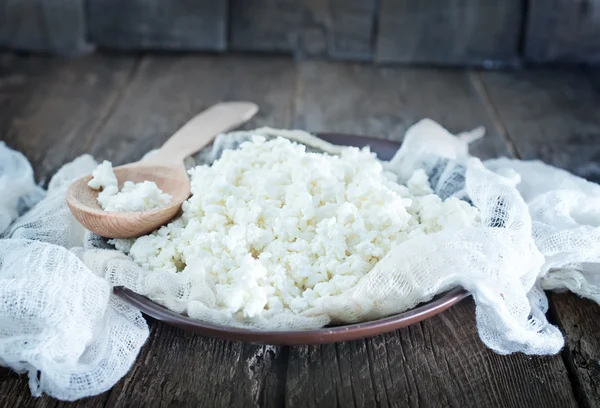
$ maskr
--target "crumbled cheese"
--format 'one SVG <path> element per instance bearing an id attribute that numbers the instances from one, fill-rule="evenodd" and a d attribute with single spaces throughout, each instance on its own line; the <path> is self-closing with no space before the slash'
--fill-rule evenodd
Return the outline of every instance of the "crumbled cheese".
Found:
<path id="1" fill-rule="evenodd" d="M 183 205 L 182 217 L 150 234 L 136 239 L 130 249 L 130 255 L 144 270 L 191 274 L 214 292 L 215 306 L 241 318 L 264 317 L 286 310 L 299 313 L 309 310 L 319 298 L 341 294 L 347 291 L 395 246 L 416 234 L 432 233 L 447 228 L 473 225 L 479 222 L 479 211 L 467 203 L 456 199 L 443 200 L 434 195 L 424 171 L 416 172 L 406 186 L 397 183 L 395 175 L 384 171 L 381 164 L 368 149 L 344 148 L 339 156 L 306 152 L 304 147 L 281 137 L 267 142 L 263 137 L 255 136 L 252 141 L 242 144 L 238 150 L 228 150 L 211 166 L 199 166 L 190 170 L 192 195 Z"/>
<path id="2" fill-rule="evenodd" d="M 101 189 L 97 199 L 101 207 L 108 212 L 131 212 L 144 211 L 163 207 L 169 204 L 171 200 L 171 196 L 163 192 L 154 182 L 146 181 L 139 183 L 134 183 L 126 180 L 120 192 L 118 186 L 118 182 L 112 167 L 112 162 L 105 161 L 92 172 L 92 179 L 88 182 L 88 186 L 97 190 Z"/>
<path id="3" fill-rule="evenodd" d="M 115 246 L 117 250 L 125 253 L 129 253 L 133 244 L 136 241 L 133 239 L 109 239 L 107 242 L 111 245 Z"/>
<path id="4" fill-rule="evenodd" d="M 92 175 L 92 179 L 88 182 L 88 186 L 96 190 L 105 189 L 108 187 L 118 187 L 118 182 L 113 170 L 112 163 L 109 161 L 104 161 L 93 170 Z"/>

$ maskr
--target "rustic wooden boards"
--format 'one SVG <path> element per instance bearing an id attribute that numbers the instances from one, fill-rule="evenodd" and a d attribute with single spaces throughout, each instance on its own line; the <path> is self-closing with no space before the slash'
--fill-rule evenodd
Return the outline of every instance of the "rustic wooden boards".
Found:
<path id="1" fill-rule="evenodd" d="M 40 51 L 72 56 L 84 54 L 93 50 L 86 40 L 85 11 L 85 0 L 56 0 L 50 1 L 24 0 L 0 0 L 0 47 L 14 48 L 32 51 Z"/>
<path id="2" fill-rule="evenodd" d="M 107 394 L 106 407 L 133 406 L 182 406 L 205 407 L 252 407 L 256 406 L 273 407 L 282 406 L 285 380 L 285 363 L 287 359 L 287 349 L 278 347 L 266 346 L 229 342 L 206 338 L 164 325 L 157 322 L 152 322 L 149 342 L 143 349 L 129 375 Z"/>
<path id="3" fill-rule="evenodd" d="M 315 132 L 326 131 L 367 135 L 400 141 L 407 128 L 423 118 L 429 118 L 439 122 L 450 130 L 457 133 L 483 125 L 487 130 L 489 136 L 472 144 L 473 152 L 484 159 L 508 154 L 503 136 L 498 133 L 479 96 L 479 91 L 465 71 L 418 68 L 376 68 L 364 65 L 320 62 L 313 61 L 299 64 L 299 76 L 294 105 L 296 109 L 294 126 Z"/>
<path id="4" fill-rule="evenodd" d="M 191 0 L 57 0 L 42 2 L 35 0 L 0 0 L 0 46 L 68 55 L 79 55 L 91 52 L 95 45 L 105 48 L 133 50 L 192 50 L 288 53 L 298 57 L 321 57 L 334 59 L 372 61 L 382 63 L 421 63 L 451 65 L 475 65 L 487 67 L 515 65 L 521 62 L 547 63 L 551 62 L 600 63 L 600 0 L 507 0 L 496 2 L 485 0 L 453 0 L 444 2 L 443 7 L 435 0 L 230 0 L 225 1 Z"/>
<path id="5" fill-rule="evenodd" d="M 222 50 L 226 48 L 227 24 L 227 1 L 200 0 L 171 0 L 166 2 L 159 0 L 87 0 L 89 35 L 93 43 L 103 47 L 119 49 L 140 49 L 201 50 Z"/>
<path id="6" fill-rule="evenodd" d="M 530 61 L 541 63 L 555 62 L 580 63 L 592 63 L 596 64 L 600 62 L 600 0 L 529 0 L 526 29 L 525 58 Z"/>
<path id="7" fill-rule="evenodd" d="M 372 55 L 373 34 L 376 18 L 376 0 L 328 0 L 324 1 L 306 0 L 231 0 L 230 43 L 231 50 L 291 52 L 296 55 L 316 55 L 347 59 L 370 59 Z"/>
<path id="8" fill-rule="evenodd" d="M 563 354 L 566 366 L 572 375 L 572 382 L 575 396 L 580 406 L 589 407 L 600 407 L 600 370 L 599 366 L 600 354 L 600 338 L 596 335 L 591 335 L 587 333 L 598 333 L 599 325 L 598 321 L 600 316 L 598 304 L 586 299 L 581 299 L 574 295 L 570 294 L 551 294 L 550 299 L 552 303 L 552 315 L 566 335 L 566 344 Z"/>
<path id="9" fill-rule="evenodd" d="M 456 0 L 444 2 L 442 7 L 439 2 L 427 0 L 382 0 L 379 12 L 379 22 L 376 60 L 380 62 L 433 63 L 456 65 L 481 65 L 490 67 L 499 64 L 503 65 L 517 63 L 519 56 L 519 42 L 523 16 L 523 4 L 521 0 L 490 1 L 486 0 Z"/>
<path id="10" fill-rule="evenodd" d="M 296 347 L 291 349 L 286 384 L 286 405 L 296 407 L 360 406 L 405 407 L 429 407 L 450 406 L 469 407 L 492 406 L 523 406 L 534 407 L 544 405 L 559 407 L 576 406 L 570 390 L 566 371 L 559 357 L 526 357 L 518 354 L 506 357 L 496 355 L 482 346 L 474 327 L 474 311 L 470 299 L 425 322 L 385 335 L 358 341 L 333 345 Z"/>
<path id="11" fill-rule="evenodd" d="M 471 64 L 488 66 L 514 64 L 519 59 L 519 43 L 524 15 L 522 0 L 491 2 L 483 0 L 461 0 L 446 2 L 442 8 L 436 1 L 411 0 L 353 1 L 328 0 L 320 2 L 309 0 L 294 1 L 284 0 L 233 0 L 231 4 L 231 49 L 249 51 L 271 51 L 290 52 L 300 56 L 315 55 L 346 59 L 363 59 L 386 63 L 429 63 L 450 65 Z"/>
<path id="12" fill-rule="evenodd" d="M 31 162 L 36 173 L 41 181 L 47 181 L 49 176 L 65 163 L 88 151 L 87 143 L 106 118 L 112 113 L 112 105 L 119 95 L 122 86 L 126 84 L 135 68 L 135 59 L 130 57 L 92 56 L 69 61 L 39 57 L 26 57 L 18 58 L 7 55 L 0 59 L 0 136 L 11 147 L 23 152 Z"/>
<path id="13" fill-rule="evenodd" d="M 248 127 L 267 125 L 369 134 L 399 140 L 405 128 L 423 117 L 431 117 L 456 132 L 484 124 L 488 129 L 488 137 L 472 147 L 482 158 L 511 153 L 507 140 L 518 150 L 522 143 L 534 149 L 543 139 L 526 144 L 528 136 L 550 139 L 558 152 L 564 130 L 583 128 L 595 132 L 595 120 L 585 109 L 564 101 L 559 104 L 570 125 L 562 127 L 553 122 L 536 129 L 533 124 L 550 120 L 562 110 L 548 106 L 567 97 L 597 108 L 594 89 L 583 89 L 588 80 L 585 73 L 558 73 L 553 81 L 532 84 L 533 78 L 543 78 L 541 71 L 522 78 L 516 74 L 482 74 L 455 70 L 388 68 L 320 62 L 295 62 L 282 58 L 173 56 L 125 57 L 94 56 L 78 61 L 66 62 L 8 57 L 0 60 L 0 132 L 10 145 L 25 151 L 40 176 L 47 176 L 60 164 L 85 151 L 119 163 L 139 158 L 143 152 L 158 146 L 190 116 L 218 100 L 253 99 L 261 106 L 261 113 Z M 0 369 L 0 406 L 185 406 L 288 406 L 292 407 L 321 406 L 438 406 L 575 407 L 577 402 L 569 377 L 578 378 L 574 389 L 594 401 L 594 382 L 585 382 L 584 372 L 595 381 L 597 306 L 570 297 L 574 314 L 553 297 L 556 319 L 571 338 L 567 339 L 568 348 L 562 356 L 530 357 L 522 355 L 498 356 L 484 347 L 475 331 L 473 303 L 468 300 L 428 321 L 385 335 L 358 341 L 325 346 L 275 347 L 228 342 L 196 336 L 151 320 L 151 335 L 128 375 L 107 393 L 71 404 L 46 398 L 31 399 L 25 377 Z M 522 117 L 512 116 L 520 112 L 514 94 L 526 96 Z M 58 141 L 64 149 L 44 152 Z M 34 125 L 16 126 L 15 117 Z M 541 104 L 546 108 L 541 112 L 535 110 Z"/>
<path id="14" fill-rule="evenodd" d="M 582 71 L 538 71 L 532 72 L 508 73 L 482 73 L 481 77 L 518 156 L 525 159 L 540 159 L 548 163 L 568 170 L 591 181 L 600 182 L 600 94 L 595 86 L 598 73 L 589 73 Z M 581 406 L 590 407 L 600 406 L 600 372 L 598 364 L 600 357 L 600 342 L 596 334 L 600 332 L 600 307 L 590 301 L 579 299 L 573 294 L 552 294 L 550 298 L 552 307 L 552 317 L 565 333 L 566 345 L 563 354 L 567 367 L 573 378 L 574 391 Z"/>
<path id="15" fill-rule="evenodd" d="M 259 59 L 232 57 L 203 57 L 195 56 L 183 58 L 163 57 L 144 57 L 135 76 L 122 91 L 121 98 L 115 106 L 114 111 L 90 146 L 90 152 L 101 159 L 110 159 L 118 163 L 139 159 L 145 152 L 158 147 L 180 127 L 192 117 L 216 102 L 228 100 L 251 100 L 259 103 L 260 111 L 249 126 L 273 125 L 286 127 L 290 125 L 292 104 L 291 99 L 295 86 L 294 68 L 290 60 L 281 58 Z"/>
<path id="16" fill-rule="evenodd" d="M 506 130 L 508 138 L 514 145 L 519 156 L 524 159 L 540 159 L 548 163 L 568 170 L 591 181 L 600 182 L 600 113 L 600 94 L 594 84 L 593 77 L 580 70 L 559 70 L 555 69 L 506 73 L 496 72 L 481 73 L 481 77 L 491 99 Z"/>

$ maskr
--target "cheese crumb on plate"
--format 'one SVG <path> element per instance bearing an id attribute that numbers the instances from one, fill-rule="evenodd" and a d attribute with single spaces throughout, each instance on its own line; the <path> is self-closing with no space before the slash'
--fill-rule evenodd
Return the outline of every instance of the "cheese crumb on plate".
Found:
<path id="1" fill-rule="evenodd" d="M 416 235 L 434 233 L 449 227 L 471 226 L 480 222 L 479 210 L 454 197 L 443 200 L 432 192 L 425 170 L 417 170 L 405 185 L 398 183 L 395 175 L 384 170 L 381 163 L 368 148 L 345 147 L 338 156 L 307 152 L 304 146 L 280 137 L 270 140 L 256 136 L 236 150 L 226 150 L 212 166 L 203 165 L 190 169 L 192 195 L 182 206 L 182 216 L 151 234 L 132 240 L 110 240 L 129 254 L 144 271 L 192 275 L 212 292 L 213 304 L 207 306 L 218 308 L 242 319 L 264 318 L 284 312 L 303 313 L 313 307 L 320 298 L 339 295 L 349 290 L 397 245 Z M 98 185 L 111 178 L 98 173 Z"/>

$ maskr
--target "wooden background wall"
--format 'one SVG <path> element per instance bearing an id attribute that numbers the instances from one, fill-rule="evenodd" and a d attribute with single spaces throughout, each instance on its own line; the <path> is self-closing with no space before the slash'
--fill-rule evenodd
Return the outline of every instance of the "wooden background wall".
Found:
<path id="1" fill-rule="evenodd" d="M 152 50 L 265 52 L 288 53 L 298 57 L 315 57 L 383 63 L 420 63 L 450 65 L 511 66 L 524 62 L 543 63 L 600 63 L 600 0 L 279 0 L 0 0 L 0 47 L 75 56 L 92 52 L 95 47 L 125 50 Z"/>

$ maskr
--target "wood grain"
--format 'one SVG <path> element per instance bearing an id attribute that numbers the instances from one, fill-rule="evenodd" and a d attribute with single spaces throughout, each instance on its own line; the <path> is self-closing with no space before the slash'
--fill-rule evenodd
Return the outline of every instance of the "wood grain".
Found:
<path id="1" fill-rule="evenodd" d="M 560 407 L 576 407 L 565 368 L 559 356 L 549 357 L 530 357 L 522 355 L 498 356 L 482 345 L 475 328 L 473 303 L 468 300 L 431 319 L 395 332 L 360 341 L 320 346 L 295 347 L 290 349 L 286 386 L 286 407 L 327 407 L 331 406 L 352 407 L 439 407 L 443 406 L 464 407 L 537 407 L 541 406 Z"/>
<path id="2" fill-rule="evenodd" d="M 257 102 L 260 108 L 259 113 L 244 127 L 251 128 L 265 125 L 278 126 L 289 126 L 291 118 L 292 99 L 295 83 L 295 69 L 291 60 L 279 58 L 205 57 L 199 56 L 177 57 L 147 57 L 141 64 L 139 72 L 124 92 L 123 97 L 90 148 L 91 153 L 101 159 L 111 159 L 116 165 L 139 159 L 145 152 L 158 147 L 176 130 L 195 114 L 220 101 L 245 100 Z"/>
<path id="3" fill-rule="evenodd" d="M 278 347 L 229 342 L 206 338 L 161 324 L 153 321 L 149 341 L 129 375 L 112 390 L 107 401 L 108 407 L 135 406 L 182 406 L 205 407 L 275 407 L 282 406 L 285 374 L 282 370 L 287 359 L 287 349 Z"/>
<path id="4" fill-rule="evenodd" d="M 19 375 L 5 368 L 0 367 L 0 406 L 5 407 L 10 407 L 27 408 L 31 407 L 40 408 L 78 408 L 82 407 L 89 408 L 100 408 L 105 407 L 106 393 L 100 396 L 87 398 L 73 402 L 63 402 L 44 395 L 40 397 L 33 397 L 30 392 L 28 385 L 27 374 Z"/>
<path id="5" fill-rule="evenodd" d="M 530 0 L 526 28 L 525 56 L 527 60 L 539 63 L 562 62 L 575 63 L 579 62 L 596 64 L 600 62 L 600 0 Z"/>
<path id="6" fill-rule="evenodd" d="M 76 56 L 86 54 L 92 51 L 93 47 L 86 42 L 85 0 L 55 0 L 49 1 L 27 0 L 0 0 L 0 47 L 20 50 L 49 52 L 61 55 Z"/>
<path id="7" fill-rule="evenodd" d="M 567 367 L 573 375 L 573 384 L 574 392 L 580 405 L 586 407 L 600 407 L 600 340 L 595 332 L 588 331 L 598 329 L 598 322 L 600 315 L 600 307 L 595 303 L 587 299 L 582 299 L 570 293 L 559 294 L 553 293 L 550 297 L 552 308 L 551 313 L 562 329 L 566 334 L 566 346 L 563 353 Z"/>
<path id="8" fill-rule="evenodd" d="M 172 0 L 168 1 L 154 0 L 92 0 L 87 2 L 89 33 L 92 42 L 102 47 L 132 50 L 146 49 L 189 50 L 225 50 L 227 37 L 227 1 L 199 0 Z"/>
<path id="9" fill-rule="evenodd" d="M 600 146 L 598 142 L 600 135 L 600 94 L 594 87 L 593 80 L 585 72 L 578 70 L 560 70 L 554 69 L 507 73 L 482 72 L 481 77 L 490 97 L 506 129 L 508 137 L 514 145 L 519 156 L 524 159 L 540 159 L 548 163 L 568 170 L 591 181 L 600 182 Z"/>
<path id="10" fill-rule="evenodd" d="M 38 180 L 45 181 L 63 164 L 84 153 L 88 142 L 110 111 L 113 103 L 118 99 L 121 88 L 125 85 L 135 68 L 136 59 L 132 57 L 92 56 L 74 60 L 62 60 L 39 57 L 17 57 L 6 55 L 0 59 L 0 134 L 9 146 L 23 152 L 31 162 Z"/>
<path id="11" fill-rule="evenodd" d="M 429 0 L 380 0 L 376 61 L 383 62 L 428 63 L 459 65 L 479 65 L 490 66 L 515 64 L 518 60 L 519 41 L 523 16 L 523 9 L 521 0 L 490 1 L 486 0 L 458 0 L 446 1 L 441 8 L 439 2 Z"/>
<path id="12" fill-rule="evenodd" d="M 290 52 L 298 56 L 327 56 L 343 59 L 366 60 L 371 58 L 377 4 L 375 0 L 328 0 L 324 1 L 304 0 L 293 1 L 287 0 L 231 0 L 230 45 L 231 50 L 252 51 Z"/>
<path id="13" fill-rule="evenodd" d="M 481 76 L 493 103 L 520 157 L 527 159 L 539 159 L 596 182 L 600 182 L 600 115 L 600 93 L 594 88 L 595 78 L 581 71 L 538 70 L 531 72 L 505 74 L 499 73 L 483 73 Z M 598 340 L 600 306 L 571 294 L 550 295 L 552 316 L 565 334 L 566 342 L 563 357 L 573 379 L 575 394 L 582 407 L 600 407 L 600 372 L 598 364 L 600 357 L 600 344 Z"/>
<path id="14" fill-rule="evenodd" d="M 471 147 L 472 153 L 484 159 L 508 154 L 506 143 L 478 96 L 478 91 L 465 71 L 417 68 L 377 67 L 355 64 L 308 61 L 299 63 L 298 87 L 295 98 L 294 126 L 315 132 L 324 131 L 359 134 L 400 141 L 408 127 L 424 118 L 430 118 L 456 133 L 483 126 L 487 129 L 487 135 L 483 140 L 475 142 Z"/>

